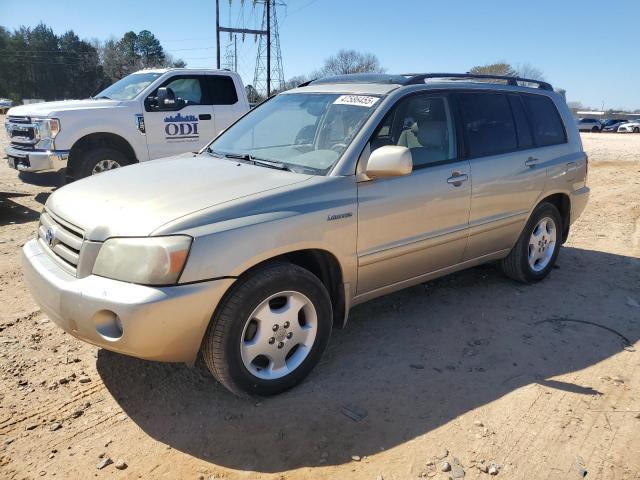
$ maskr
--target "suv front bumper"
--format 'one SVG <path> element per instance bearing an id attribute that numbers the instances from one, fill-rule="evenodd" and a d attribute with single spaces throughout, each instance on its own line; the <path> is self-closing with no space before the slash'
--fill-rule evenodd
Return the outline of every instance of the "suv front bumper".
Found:
<path id="1" fill-rule="evenodd" d="M 40 245 L 36 238 L 25 244 L 22 251 L 22 260 L 25 279 L 33 297 L 50 319 L 72 336 L 103 348 L 136 357 L 161 361 L 186 362 L 195 361 L 203 337 L 217 304 L 234 280 L 224 279 L 166 287 L 151 287 L 123 282 L 92 275 L 82 278 L 78 278 L 62 270 Z"/>
<path id="2" fill-rule="evenodd" d="M 47 170 L 57 170 L 66 166 L 69 154 L 69 151 L 51 150 L 23 150 L 8 146 L 5 151 L 9 167 L 16 169 L 20 171 L 35 172 Z"/>

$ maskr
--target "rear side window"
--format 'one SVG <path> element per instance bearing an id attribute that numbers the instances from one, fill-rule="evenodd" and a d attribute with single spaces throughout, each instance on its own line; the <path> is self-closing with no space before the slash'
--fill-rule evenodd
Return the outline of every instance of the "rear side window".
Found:
<path id="1" fill-rule="evenodd" d="M 506 95 L 498 93 L 463 93 L 458 95 L 459 103 L 463 121 L 464 132 L 467 142 L 470 157 L 474 158 L 504 153 L 518 149 L 516 130 L 510 106 Z"/>
<path id="2" fill-rule="evenodd" d="M 238 98 L 236 88 L 232 78 L 228 76 L 220 76 L 208 75 L 204 77 L 209 90 L 210 103 L 214 105 L 232 105 L 238 102 Z"/>
<path id="3" fill-rule="evenodd" d="M 512 110 L 516 128 L 519 148 L 523 149 L 532 148 L 533 146 L 533 140 L 529 123 L 519 95 L 508 95 L 510 105 Z"/>
<path id="4" fill-rule="evenodd" d="M 523 95 L 521 96 L 529 113 L 529 119 L 531 124 L 536 145 L 540 147 L 545 146 L 561 144 L 566 142 L 566 134 L 559 114 L 554 104 L 551 99 L 545 96 L 537 95 Z"/>

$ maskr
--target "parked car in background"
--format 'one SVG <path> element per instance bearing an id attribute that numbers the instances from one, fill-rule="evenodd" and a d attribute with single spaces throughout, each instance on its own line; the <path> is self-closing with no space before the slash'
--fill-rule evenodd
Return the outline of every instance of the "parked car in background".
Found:
<path id="1" fill-rule="evenodd" d="M 596 119 L 586 118 L 581 118 L 577 120 L 577 124 L 579 131 L 585 131 L 598 132 L 602 130 L 602 125 L 600 121 Z"/>
<path id="2" fill-rule="evenodd" d="M 620 133 L 640 133 L 640 119 L 635 119 L 637 120 L 631 120 L 624 123 L 619 126 L 617 132 Z"/>
<path id="3" fill-rule="evenodd" d="M 9 99 L 1 98 L 0 99 L 0 114 L 4 114 L 7 110 L 13 106 L 13 101 Z"/>
<path id="4" fill-rule="evenodd" d="M 90 99 L 39 103 L 11 108 L 4 122 L 11 142 L 5 150 L 9 166 L 21 171 L 35 172 L 66 167 L 67 179 L 77 179 L 127 165 L 181 153 L 198 151 L 220 132 L 249 110 L 248 100 L 240 76 L 235 72 L 201 69 L 156 69 L 139 71 L 121 79 Z"/>
<path id="5" fill-rule="evenodd" d="M 610 133 L 613 132 L 617 132 L 619 126 L 627 122 L 628 120 L 626 119 L 618 118 L 616 119 L 609 119 L 605 120 L 602 124 L 602 132 L 606 132 Z"/>
<path id="6" fill-rule="evenodd" d="M 367 300 L 476 265 L 497 261 L 507 276 L 525 284 L 542 280 L 552 271 L 561 247 L 588 200 L 587 161 L 575 123 L 563 98 L 546 82 L 525 81 L 540 88 L 519 86 L 516 78 L 445 74 L 397 75 L 371 74 L 332 77 L 281 93 L 258 105 L 195 156 L 163 159 L 97 175 L 58 189 L 47 199 L 36 236 L 22 247 L 25 279 L 36 301 L 52 320 L 71 335 L 110 350 L 153 360 L 193 363 L 200 353 L 214 377 L 235 394 L 278 394 L 300 382 L 320 360 L 333 329 L 345 326 L 350 308 Z"/>

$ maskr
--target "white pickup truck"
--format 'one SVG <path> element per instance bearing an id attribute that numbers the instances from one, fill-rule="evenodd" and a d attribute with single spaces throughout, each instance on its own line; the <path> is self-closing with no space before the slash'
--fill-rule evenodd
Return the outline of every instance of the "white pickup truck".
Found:
<path id="1" fill-rule="evenodd" d="M 242 115 L 250 108 L 240 76 L 231 71 L 202 69 L 155 69 L 139 71 L 123 78 L 90 99 L 50 102 L 14 107 L 9 110 L 5 124 L 11 143 L 5 150 L 9 166 L 21 171 L 35 172 L 66 167 L 67 180 L 81 178 L 130 164 L 187 152 L 197 151 Z"/>

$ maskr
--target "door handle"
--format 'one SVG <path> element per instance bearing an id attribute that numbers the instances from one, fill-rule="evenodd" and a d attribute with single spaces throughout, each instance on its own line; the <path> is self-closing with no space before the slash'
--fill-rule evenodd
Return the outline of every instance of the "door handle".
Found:
<path id="1" fill-rule="evenodd" d="M 447 183 L 451 184 L 456 187 L 460 186 L 462 183 L 468 180 L 468 175 L 466 174 L 462 174 L 458 172 L 453 172 L 451 177 L 447 178 Z"/>
<path id="2" fill-rule="evenodd" d="M 525 162 L 525 166 L 532 168 L 536 166 L 540 162 L 538 158 L 530 156 Z"/>
<path id="3" fill-rule="evenodd" d="M 211 115 L 209 114 L 199 114 L 199 120 L 211 120 Z"/>

